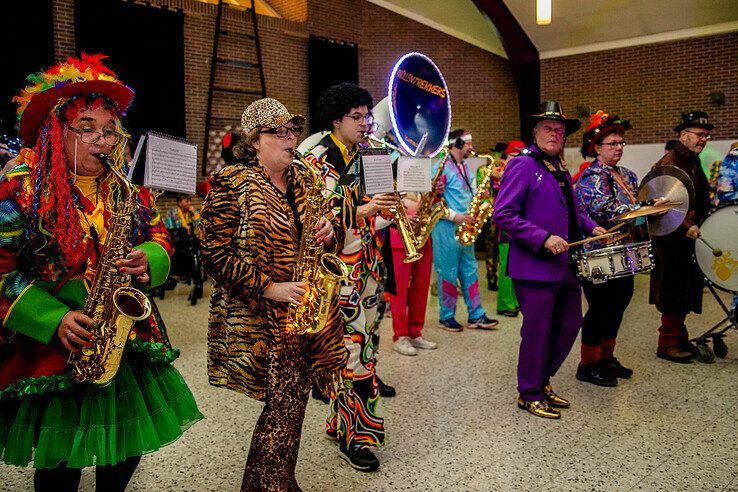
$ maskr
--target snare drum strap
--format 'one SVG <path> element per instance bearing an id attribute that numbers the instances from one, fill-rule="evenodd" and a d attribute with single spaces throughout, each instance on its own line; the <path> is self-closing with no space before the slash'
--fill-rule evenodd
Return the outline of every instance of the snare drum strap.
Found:
<path id="1" fill-rule="evenodd" d="M 633 191 L 628 184 L 624 179 L 622 175 L 617 168 L 613 166 L 611 174 L 620 187 L 627 195 L 629 199 L 631 204 L 636 204 L 636 197 Z"/>

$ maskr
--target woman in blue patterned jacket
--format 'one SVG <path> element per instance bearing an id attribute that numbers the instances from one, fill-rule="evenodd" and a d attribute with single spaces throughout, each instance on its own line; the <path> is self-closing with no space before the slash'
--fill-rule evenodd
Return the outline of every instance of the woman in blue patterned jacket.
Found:
<path id="1" fill-rule="evenodd" d="M 584 158 L 595 157 L 594 161 L 580 174 L 575 191 L 579 207 L 601 226 L 609 228 L 615 224 L 614 217 L 635 208 L 637 204 L 638 179 L 635 173 L 618 165 L 625 147 L 624 132 L 630 128 L 630 122 L 599 111 L 591 116 L 591 121 L 584 135 L 581 151 Z M 579 380 L 602 386 L 616 386 L 619 378 L 631 378 L 633 370 L 623 367 L 614 355 L 617 334 L 625 311 L 633 295 L 634 279 L 630 276 L 609 280 L 601 285 L 583 281 L 583 290 L 589 306 L 583 321 L 582 332 L 581 359 L 576 376 Z M 585 245 L 585 249 L 596 249 L 605 246 L 600 242 L 593 242 Z M 638 234 L 637 228 L 632 234 Z"/>

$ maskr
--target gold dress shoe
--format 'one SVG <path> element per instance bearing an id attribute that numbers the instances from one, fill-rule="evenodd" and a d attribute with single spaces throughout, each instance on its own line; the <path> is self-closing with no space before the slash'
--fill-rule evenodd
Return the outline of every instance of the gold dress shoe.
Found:
<path id="1" fill-rule="evenodd" d="M 544 399 L 548 402 L 550 406 L 560 408 L 569 408 L 571 405 L 570 401 L 566 399 L 555 394 L 553 390 L 551 384 L 545 386 L 544 391 Z"/>
<path id="2" fill-rule="evenodd" d="M 539 417 L 551 419 L 559 419 L 561 415 L 559 411 L 550 407 L 546 401 L 525 401 L 519 396 L 517 403 L 518 407 L 525 410 L 534 415 Z"/>

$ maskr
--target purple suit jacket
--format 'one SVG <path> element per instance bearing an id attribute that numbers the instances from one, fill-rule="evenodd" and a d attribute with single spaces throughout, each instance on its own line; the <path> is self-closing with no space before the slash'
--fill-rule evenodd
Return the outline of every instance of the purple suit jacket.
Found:
<path id="1" fill-rule="evenodd" d="M 502 176 L 499 192 L 495 201 L 493 220 L 497 227 L 511 236 L 508 264 L 509 277 L 518 280 L 545 281 L 559 281 L 564 279 L 568 266 L 568 254 L 549 256 L 542 253 L 542 247 L 549 234 L 557 235 L 568 241 L 568 219 L 566 199 L 556 179 L 544 166 L 529 155 L 522 154 L 509 162 Z M 588 215 L 576 207 L 582 233 L 588 236 L 597 225 Z M 571 184 L 571 178 L 567 172 L 567 178 Z M 554 164 L 558 159 L 550 159 Z M 540 152 L 536 147 L 531 149 Z"/>

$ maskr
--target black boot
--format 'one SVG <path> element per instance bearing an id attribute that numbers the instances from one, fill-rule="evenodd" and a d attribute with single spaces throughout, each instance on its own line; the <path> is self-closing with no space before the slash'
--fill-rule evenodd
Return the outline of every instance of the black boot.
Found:
<path id="1" fill-rule="evenodd" d="M 396 396 L 396 392 L 395 388 L 391 386 L 384 383 L 379 377 L 380 376 L 375 376 L 379 387 L 379 393 L 381 397 L 390 398 Z"/>
<path id="2" fill-rule="evenodd" d="M 319 388 L 315 385 L 313 385 L 312 390 L 312 398 L 320 401 L 326 404 L 330 403 L 330 397 L 323 394 Z"/>
<path id="3" fill-rule="evenodd" d="M 612 370 L 600 361 L 592 364 L 580 364 L 577 370 L 576 377 L 578 380 L 600 386 L 607 387 L 612 387 L 617 386 L 618 383 L 617 378 Z"/>
<path id="4" fill-rule="evenodd" d="M 620 363 L 618 359 L 613 356 L 612 358 L 602 361 L 604 365 L 605 364 L 609 366 L 611 370 L 617 378 L 626 379 L 630 379 L 633 374 L 633 370 L 625 367 Z"/>
<path id="5" fill-rule="evenodd" d="M 353 468 L 360 471 L 369 472 L 376 471 L 379 467 L 380 463 L 378 459 L 370 449 L 363 445 L 356 443 L 346 446 L 343 439 L 339 439 L 339 449 L 342 458 L 346 460 Z"/>

